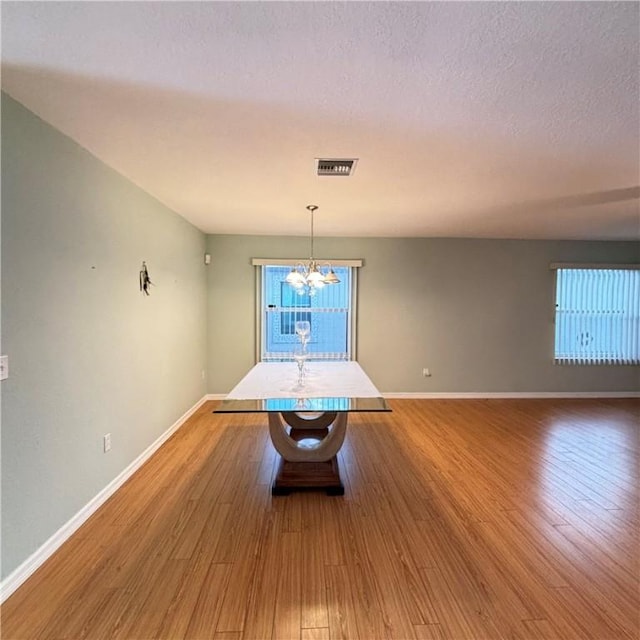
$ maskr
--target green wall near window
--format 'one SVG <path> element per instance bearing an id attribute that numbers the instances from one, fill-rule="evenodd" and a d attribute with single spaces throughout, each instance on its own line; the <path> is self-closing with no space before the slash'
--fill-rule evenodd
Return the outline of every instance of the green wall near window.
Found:
<path id="1" fill-rule="evenodd" d="M 362 258 L 365 265 L 359 270 L 358 359 L 382 392 L 444 393 L 477 392 L 623 392 L 640 390 L 639 367 L 626 366 L 558 366 L 553 363 L 554 272 L 549 269 L 550 262 L 640 262 L 640 243 L 628 242 L 536 241 L 463 239 L 318 238 L 315 251 L 321 259 Z M 308 252 L 308 238 L 210 235 L 207 240 L 213 263 L 209 272 L 209 345 L 208 349 L 209 393 L 228 392 L 254 362 L 255 277 L 250 258 L 301 258 Z M 433 375 L 427 379 L 421 375 L 425 366 Z"/>

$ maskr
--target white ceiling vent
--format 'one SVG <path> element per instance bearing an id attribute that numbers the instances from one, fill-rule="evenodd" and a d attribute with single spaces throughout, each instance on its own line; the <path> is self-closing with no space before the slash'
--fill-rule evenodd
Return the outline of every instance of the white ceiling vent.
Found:
<path id="1" fill-rule="evenodd" d="M 331 159 L 317 158 L 316 160 L 318 176 L 349 176 L 353 174 L 358 160 L 356 159 Z"/>

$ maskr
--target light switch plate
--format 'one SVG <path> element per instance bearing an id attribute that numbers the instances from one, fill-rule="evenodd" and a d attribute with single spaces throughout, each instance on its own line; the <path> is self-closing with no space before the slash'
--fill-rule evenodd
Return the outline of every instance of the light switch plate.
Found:
<path id="1" fill-rule="evenodd" d="M 9 376 L 9 366 L 8 357 L 9 356 L 5 355 L 0 357 L 0 380 L 6 380 Z"/>

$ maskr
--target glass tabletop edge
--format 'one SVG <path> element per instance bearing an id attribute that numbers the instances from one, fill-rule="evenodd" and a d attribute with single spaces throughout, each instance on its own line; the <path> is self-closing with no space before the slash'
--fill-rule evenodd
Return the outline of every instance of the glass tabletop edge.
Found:
<path id="1" fill-rule="evenodd" d="M 294 398 L 241 399 L 224 399 L 220 401 L 220 405 L 212 411 L 217 414 L 230 413 L 266 413 L 275 412 L 279 413 L 286 412 L 307 413 L 328 412 L 332 411 L 341 412 L 392 412 L 384 397 L 378 396 L 372 397 L 360 397 Z"/>

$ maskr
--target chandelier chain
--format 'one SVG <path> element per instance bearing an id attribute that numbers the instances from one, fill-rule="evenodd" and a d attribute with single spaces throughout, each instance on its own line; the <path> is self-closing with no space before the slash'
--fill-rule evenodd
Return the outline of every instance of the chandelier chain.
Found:
<path id="1" fill-rule="evenodd" d="M 328 262 L 322 267 L 318 264 L 313 256 L 314 252 L 314 212 L 319 208 L 315 205 L 307 205 L 307 209 L 311 214 L 310 258 L 307 264 L 300 263 L 292 268 L 285 281 L 296 290 L 299 295 L 307 294 L 310 296 L 315 296 L 317 290 L 322 288 L 326 285 L 337 284 L 341 282 Z"/>
<path id="2" fill-rule="evenodd" d="M 313 260 L 314 252 L 314 212 L 319 208 L 315 205 L 307 205 L 307 209 L 311 212 L 311 226 L 310 249 L 310 259 Z"/>

